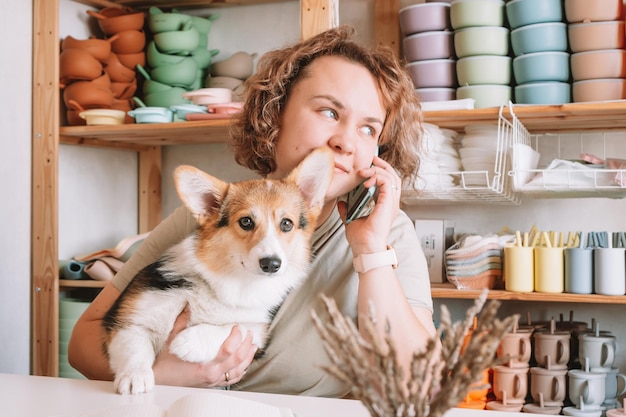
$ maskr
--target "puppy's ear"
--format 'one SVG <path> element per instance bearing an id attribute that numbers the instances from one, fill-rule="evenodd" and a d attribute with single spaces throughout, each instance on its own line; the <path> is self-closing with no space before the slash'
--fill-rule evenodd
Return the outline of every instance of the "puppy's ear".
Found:
<path id="1" fill-rule="evenodd" d="M 327 148 L 318 148 L 309 154 L 288 176 L 288 180 L 295 182 L 309 203 L 309 207 L 313 209 L 321 209 L 325 201 L 325 197 L 333 175 L 334 169 L 334 159 L 332 151 Z"/>
<path id="2" fill-rule="evenodd" d="M 180 198 L 193 215 L 199 221 L 206 216 L 212 213 L 219 207 L 228 187 L 228 183 L 222 181 L 192 166 L 184 165 L 178 167 L 173 174 L 177 192 Z"/>

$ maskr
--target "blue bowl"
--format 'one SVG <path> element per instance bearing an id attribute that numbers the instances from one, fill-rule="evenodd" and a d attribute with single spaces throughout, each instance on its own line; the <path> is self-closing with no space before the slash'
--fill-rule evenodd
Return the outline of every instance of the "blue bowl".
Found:
<path id="1" fill-rule="evenodd" d="M 557 105 L 571 102 L 571 87 L 569 83 L 559 82 L 538 82 L 536 83 L 530 83 L 516 86 L 514 90 L 515 98 L 515 103 L 520 104 L 547 105 Z"/>
<path id="2" fill-rule="evenodd" d="M 538 23 L 551 22 L 561 22 L 563 17 L 562 6 L 562 0 L 511 0 L 506 3 L 505 9 L 510 28 L 513 29 L 524 26 Z"/>
<path id="3" fill-rule="evenodd" d="M 539 23 L 520 27 L 511 31 L 510 36 L 512 48 L 515 56 L 536 52 L 551 51 L 566 51 L 568 48 L 567 24 L 562 22 L 550 22 L 548 23 Z"/>
<path id="4" fill-rule="evenodd" d="M 570 65 L 569 54 L 566 52 L 539 52 L 520 56 L 513 59 L 513 73 L 517 84 L 523 84 L 532 82 L 547 81 L 552 81 L 567 82 L 570 78 Z"/>

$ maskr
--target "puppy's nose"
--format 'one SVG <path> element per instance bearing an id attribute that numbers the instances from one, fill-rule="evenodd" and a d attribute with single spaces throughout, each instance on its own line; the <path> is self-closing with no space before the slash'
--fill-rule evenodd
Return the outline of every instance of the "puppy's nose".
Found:
<path id="1" fill-rule="evenodd" d="M 280 268 L 281 266 L 281 262 L 280 258 L 273 256 L 269 257 L 265 257 L 260 259 L 259 264 L 264 273 L 273 273 L 277 272 Z"/>

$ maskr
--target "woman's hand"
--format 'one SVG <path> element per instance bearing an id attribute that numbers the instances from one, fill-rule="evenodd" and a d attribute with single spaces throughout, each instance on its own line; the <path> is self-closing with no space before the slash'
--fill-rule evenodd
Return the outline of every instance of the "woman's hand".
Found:
<path id="1" fill-rule="evenodd" d="M 401 180 L 391 165 L 382 159 L 376 156 L 373 161 L 373 166 L 359 171 L 360 175 L 366 179 L 364 185 L 369 188 L 375 184 L 378 188 L 375 204 L 373 210 L 369 215 L 355 220 L 346 225 L 346 235 L 355 256 L 364 253 L 373 253 L 386 250 L 387 239 L 394 220 L 399 211 L 401 188 Z M 346 202 L 338 202 L 338 210 L 344 222 L 346 217 Z"/>
<path id="2" fill-rule="evenodd" d="M 189 312 L 186 308 L 176 320 L 174 327 L 166 344 L 158 356 L 153 366 L 156 384 L 167 385 L 201 387 L 222 387 L 232 385 L 240 381 L 244 376 L 248 367 L 253 359 L 258 348 L 252 343 L 252 337 L 250 333 L 244 336 L 238 326 L 234 326 L 230 334 L 224 342 L 216 358 L 208 363 L 194 363 L 184 361 L 169 352 L 169 345 L 179 332 L 186 328 L 189 317 Z"/>

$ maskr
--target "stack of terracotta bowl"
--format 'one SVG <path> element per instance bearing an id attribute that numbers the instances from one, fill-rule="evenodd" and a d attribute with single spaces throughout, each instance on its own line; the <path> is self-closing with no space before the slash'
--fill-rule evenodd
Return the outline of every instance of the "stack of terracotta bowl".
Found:
<path id="1" fill-rule="evenodd" d="M 475 99 L 475 108 L 497 107 L 507 104 L 511 98 L 510 76 L 511 72 L 509 52 L 509 31 L 504 25 L 504 2 L 500 0 L 453 0 L 451 4 L 451 23 L 454 30 L 454 42 L 455 52 L 458 58 L 456 71 L 459 82 L 459 87 L 456 95 L 457 99 Z"/>
<path id="2" fill-rule="evenodd" d="M 146 52 L 148 68 L 138 67 L 139 72 L 145 77 L 143 88 L 143 100 L 147 106 L 168 108 L 172 106 L 190 103 L 183 96 L 183 94 L 201 87 L 206 72 L 210 66 L 212 57 L 219 52 L 207 50 L 208 36 L 212 22 L 217 16 L 204 18 L 181 13 L 175 10 L 171 12 L 164 12 L 156 7 L 151 7 L 149 11 L 148 26 L 153 38 L 148 44 Z"/>
<path id="3" fill-rule="evenodd" d="M 146 37 L 143 28 L 145 20 L 144 12 L 139 12 L 129 8 L 108 7 L 96 12 L 88 9 L 87 13 L 95 19 L 106 40 L 111 41 L 111 53 L 104 63 L 104 70 L 109 76 L 111 80 L 111 88 L 114 97 L 112 108 L 127 111 L 132 108 L 132 98 L 137 88 L 136 65 L 145 63 L 145 53 Z"/>
<path id="4" fill-rule="evenodd" d="M 545 105 L 567 103 L 571 101 L 570 71 L 566 23 L 562 22 L 562 0 L 512 0 L 507 3 L 506 12 L 511 30 L 511 44 L 515 57 L 513 61 L 513 71 L 516 83 L 515 92 L 515 103 Z"/>
<path id="5" fill-rule="evenodd" d="M 403 53 L 416 90 L 423 101 L 442 101 L 455 99 L 456 75 L 454 53 L 450 28 L 450 4 L 443 2 L 426 2 L 428 3 L 410 5 L 399 10 L 399 23 L 403 37 Z"/>
<path id="6" fill-rule="evenodd" d="M 623 7 L 622 0 L 565 0 L 565 12 L 568 23 L 568 34 L 571 51 L 571 67 L 573 82 L 572 94 L 574 102 L 584 102 L 626 99 L 626 59 L 624 25 L 622 14 Z"/>

